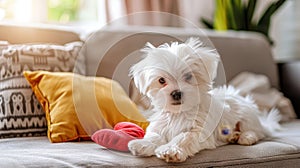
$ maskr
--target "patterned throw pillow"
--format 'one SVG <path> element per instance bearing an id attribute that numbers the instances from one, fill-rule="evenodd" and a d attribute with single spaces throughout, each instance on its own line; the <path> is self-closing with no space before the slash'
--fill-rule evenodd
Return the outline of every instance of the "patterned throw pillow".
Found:
<path id="1" fill-rule="evenodd" d="M 82 42 L 75 42 L 64 45 L 42 44 L 34 44 L 12 45 L 6 44 L 2 42 L 0 45 L 0 138 L 35 136 L 47 135 L 47 123 L 45 117 L 45 113 L 36 97 L 35 96 L 29 84 L 23 75 L 23 71 L 28 70 L 42 70 L 60 72 L 71 72 L 73 71 L 78 54 L 82 46 Z"/>

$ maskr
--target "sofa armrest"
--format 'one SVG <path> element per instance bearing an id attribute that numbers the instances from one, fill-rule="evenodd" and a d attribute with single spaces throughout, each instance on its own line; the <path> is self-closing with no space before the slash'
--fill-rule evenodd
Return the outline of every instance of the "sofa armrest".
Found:
<path id="1" fill-rule="evenodd" d="M 292 61 L 282 62 L 278 63 L 279 76 L 280 80 L 280 86 L 281 90 L 286 97 L 290 99 L 293 105 L 298 118 L 300 117 L 300 72 L 300 60 L 295 60 L 297 61 Z"/>

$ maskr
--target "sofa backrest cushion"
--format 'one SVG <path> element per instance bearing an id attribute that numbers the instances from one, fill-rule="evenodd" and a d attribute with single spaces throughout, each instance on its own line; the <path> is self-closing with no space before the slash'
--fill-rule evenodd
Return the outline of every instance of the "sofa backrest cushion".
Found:
<path id="1" fill-rule="evenodd" d="M 102 76 L 112 78 L 121 83 L 127 92 L 129 92 L 131 78 L 128 77 L 128 69 L 140 59 L 142 54 L 139 50 L 144 47 L 146 42 L 150 42 L 156 46 L 163 43 L 174 41 L 184 41 L 190 37 L 200 37 L 203 43 L 211 47 L 215 46 L 221 57 L 225 73 L 226 78 L 222 78 L 222 66 L 219 66 L 219 71 L 217 79 L 217 83 L 222 84 L 229 81 L 239 73 L 244 71 L 248 71 L 266 75 L 270 80 L 272 86 L 278 87 L 277 67 L 274 62 L 269 44 L 263 36 L 257 33 L 243 32 L 218 32 L 195 29 L 155 27 L 133 27 L 109 28 L 100 30 L 90 36 L 82 50 L 81 55 L 86 57 L 87 69 L 87 75 L 96 76 Z"/>
<path id="2" fill-rule="evenodd" d="M 77 41 L 81 41 L 81 40 L 78 34 L 74 31 L 64 27 L 47 26 L 45 25 L 28 26 L 17 24 L 0 24 L 0 40 L 3 41 L 7 41 L 12 44 L 34 43 L 47 43 L 58 44 L 62 45 L 71 42 Z"/>

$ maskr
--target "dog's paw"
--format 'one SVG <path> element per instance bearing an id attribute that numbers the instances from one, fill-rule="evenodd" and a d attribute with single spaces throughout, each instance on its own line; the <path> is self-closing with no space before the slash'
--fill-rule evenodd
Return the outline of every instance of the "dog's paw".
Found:
<path id="1" fill-rule="evenodd" d="M 145 156 L 143 157 L 151 156 L 155 155 L 155 152 L 154 152 L 157 146 L 151 142 L 143 139 L 135 139 L 137 140 L 133 140 L 128 143 L 128 148 L 131 153 L 136 156 Z"/>
<path id="2" fill-rule="evenodd" d="M 235 131 L 230 135 L 229 136 L 227 140 L 229 143 L 236 143 L 240 137 L 240 132 L 236 131 Z"/>
<path id="3" fill-rule="evenodd" d="M 251 131 L 248 131 L 244 132 L 240 135 L 237 143 L 241 145 L 251 145 L 255 143 L 259 140 L 255 132 Z"/>
<path id="4" fill-rule="evenodd" d="M 186 155 L 182 149 L 176 146 L 163 145 L 159 147 L 155 150 L 155 152 L 156 156 L 161 159 L 165 160 L 167 162 L 182 162 L 186 160 L 188 156 Z"/>

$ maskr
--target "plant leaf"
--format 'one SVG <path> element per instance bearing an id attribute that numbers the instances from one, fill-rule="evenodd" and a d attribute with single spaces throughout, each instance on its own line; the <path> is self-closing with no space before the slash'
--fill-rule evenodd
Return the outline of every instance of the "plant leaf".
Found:
<path id="1" fill-rule="evenodd" d="M 270 22 L 272 15 L 276 12 L 279 7 L 283 5 L 286 0 L 279 0 L 275 2 L 274 2 L 271 4 L 270 5 L 266 10 L 260 19 L 257 25 L 257 30 L 263 33 L 267 36 L 268 36 L 268 32 L 270 24 Z"/>
<path id="2" fill-rule="evenodd" d="M 212 21 L 210 21 L 204 18 L 201 18 L 200 20 L 207 28 L 212 29 L 214 28 L 213 25 Z"/>
<path id="3" fill-rule="evenodd" d="M 226 4 L 226 16 L 228 20 L 227 20 L 228 22 L 227 23 L 228 29 L 232 29 L 236 30 L 238 29 L 236 21 L 237 21 L 235 15 L 236 15 L 235 11 L 237 10 L 235 9 L 234 8 L 234 4 L 233 6 L 234 0 L 227 0 L 223 2 Z"/>
<path id="4" fill-rule="evenodd" d="M 235 18 L 237 26 L 238 27 L 237 30 L 244 30 L 246 26 L 245 27 L 245 22 L 244 5 L 243 7 L 242 3 L 243 5 L 242 0 L 232 0 L 233 8 L 235 11 L 234 10 L 235 16 Z"/>
<path id="5" fill-rule="evenodd" d="M 213 27 L 217 30 L 225 30 L 229 29 L 227 27 L 227 22 L 226 9 L 226 5 L 225 1 L 227 0 L 215 0 L 216 9 L 215 10 L 214 23 Z"/>
<path id="6" fill-rule="evenodd" d="M 256 6 L 257 0 L 249 0 L 247 6 L 245 7 L 246 9 L 246 13 L 245 11 L 246 16 L 245 18 L 246 26 L 247 28 L 245 29 L 249 29 L 251 26 L 253 16 Z"/>

